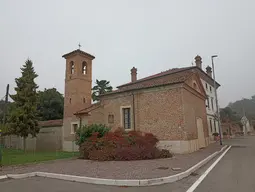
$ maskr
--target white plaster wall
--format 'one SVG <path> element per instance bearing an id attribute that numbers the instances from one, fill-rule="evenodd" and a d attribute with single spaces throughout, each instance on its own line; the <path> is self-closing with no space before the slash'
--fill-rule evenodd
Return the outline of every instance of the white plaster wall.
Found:
<path id="1" fill-rule="evenodd" d="M 178 154 L 182 154 L 195 152 L 195 151 L 199 150 L 199 146 L 198 139 L 194 139 L 196 140 L 188 140 L 170 141 L 166 140 L 158 142 L 157 147 L 161 149 L 166 149 L 173 153 Z M 206 142 L 206 146 L 210 145 L 209 144 L 209 138 L 205 138 Z"/>
<path id="2" fill-rule="evenodd" d="M 75 135 L 73 134 L 71 134 L 71 129 L 72 123 L 77 123 L 79 128 L 80 124 L 80 121 L 77 117 L 77 120 L 73 120 L 73 121 L 69 119 L 66 121 L 62 127 L 62 142 L 63 140 L 62 145 L 63 151 L 78 151 L 79 147 L 80 146 L 77 146 L 74 142 L 74 145 L 73 146 L 73 142 L 65 139 L 65 136 Z M 85 115 L 82 119 L 82 120 L 81 124 L 84 125 L 88 124 L 88 119 Z"/>
<path id="3" fill-rule="evenodd" d="M 75 151 L 79 151 L 79 146 L 74 143 L 76 142 L 68 141 L 63 141 L 63 151 L 71 152 Z"/>
<path id="4" fill-rule="evenodd" d="M 211 85 L 202 79 L 201 80 L 201 81 L 208 97 L 210 98 L 209 101 L 209 107 L 206 107 L 207 117 L 210 140 L 213 139 L 212 135 L 215 131 L 219 133 L 218 121 L 213 117 L 217 112 L 216 104 L 215 93 L 213 85 Z M 213 97 L 213 102 L 214 108 L 212 109 L 211 97 L 212 99 Z M 211 130 L 210 123 L 210 118 L 212 121 L 212 128 Z M 214 118 L 215 120 L 216 127 L 214 124 Z M 208 105 L 207 100 L 206 101 L 206 105 Z M 210 86 L 211 88 L 212 91 L 210 91 Z M 207 87 L 206 89 L 206 85 L 207 83 Z"/>

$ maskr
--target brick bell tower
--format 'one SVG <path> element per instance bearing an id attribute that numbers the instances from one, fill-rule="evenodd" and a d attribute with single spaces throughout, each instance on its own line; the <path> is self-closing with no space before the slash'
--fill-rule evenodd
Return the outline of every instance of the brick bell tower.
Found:
<path id="1" fill-rule="evenodd" d="M 79 121 L 74 113 L 91 105 L 92 71 L 92 61 L 95 57 L 79 49 L 73 51 L 62 56 L 62 57 L 66 59 L 65 83 L 64 104 L 63 132 L 63 150 L 68 151 L 72 150 L 73 143 L 75 130 L 79 125 Z"/>

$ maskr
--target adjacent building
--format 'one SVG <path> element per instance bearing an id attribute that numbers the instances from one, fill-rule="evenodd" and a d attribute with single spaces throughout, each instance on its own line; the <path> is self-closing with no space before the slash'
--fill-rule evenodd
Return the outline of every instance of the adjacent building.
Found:
<path id="1" fill-rule="evenodd" d="M 195 58 L 195 62 L 196 66 L 195 70 L 199 73 L 201 81 L 205 90 L 207 96 L 206 103 L 207 120 L 208 124 L 208 129 L 209 135 L 211 139 L 209 140 L 213 141 L 214 140 L 212 134 L 216 132 L 219 133 L 218 120 L 216 116 L 217 114 L 217 108 L 216 104 L 215 91 L 220 87 L 220 85 L 217 81 L 216 84 L 216 90 L 215 90 L 214 86 L 214 82 L 212 76 L 212 68 L 209 66 L 206 67 L 206 71 L 205 73 L 202 69 L 202 59 L 200 56 L 196 56 Z"/>
<path id="2" fill-rule="evenodd" d="M 63 150 L 70 151 L 77 149 L 77 147 L 74 143 L 76 129 L 81 125 L 96 123 L 103 123 L 114 129 L 121 127 L 127 130 L 136 130 L 153 133 L 160 140 L 159 147 L 168 149 L 176 153 L 189 153 L 205 147 L 209 144 L 209 135 L 215 131 L 208 127 L 208 122 L 214 116 L 210 113 L 212 105 L 207 107 L 206 104 L 211 103 L 210 98 L 213 98 L 213 81 L 209 73 L 205 73 L 201 68 L 202 62 L 199 56 L 196 57 L 196 66 L 172 69 L 141 79 L 137 79 L 137 70 L 134 66 L 131 70 L 131 82 L 117 87 L 118 89 L 110 93 L 100 96 L 100 102 L 92 105 L 91 100 L 92 74 L 92 61 L 95 57 L 78 49 L 63 56 L 66 60 L 65 90 L 63 132 Z M 213 105 L 214 109 L 216 109 L 214 98 Z"/>

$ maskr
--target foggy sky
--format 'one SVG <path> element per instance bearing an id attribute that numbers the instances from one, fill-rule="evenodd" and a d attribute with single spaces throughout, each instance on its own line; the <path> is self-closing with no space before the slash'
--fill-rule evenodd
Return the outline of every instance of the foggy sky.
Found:
<path id="1" fill-rule="evenodd" d="M 4 96 L 6 84 L 10 83 L 10 89 L 12 93 L 15 85 L 14 79 L 20 76 L 20 68 L 28 57 L 34 62 L 35 69 L 39 76 L 36 81 L 41 89 L 56 87 L 62 94 L 64 90 L 65 61 L 62 55 L 78 48 L 78 43 L 82 45 L 81 49 L 97 57 L 93 62 L 93 82 L 104 79 L 109 80 L 114 87 L 130 81 L 130 70 L 134 65 L 138 70 L 138 78 L 140 78 L 172 68 L 190 66 L 195 57 L 198 53 L 203 59 L 203 69 L 211 63 L 210 56 L 216 54 L 220 56 L 215 60 L 216 70 L 216 80 L 222 85 L 219 89 L 219 100 L 222 108 L 230 102 L 245 97 L 249 97 L 255 94 L 254 86 L 255 40 L 255 1 L 249 0 L 148 0 L 47 0 L 40 1 L 36 0 L 0 0 L 0 7 L 0 97 Z"/>

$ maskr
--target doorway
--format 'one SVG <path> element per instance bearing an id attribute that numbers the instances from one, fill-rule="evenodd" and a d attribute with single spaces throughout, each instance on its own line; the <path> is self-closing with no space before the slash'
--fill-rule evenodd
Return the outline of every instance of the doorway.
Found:
<path id="1" fill-rule="evenodd" d="M 199 148 L 202 148 L 206 146 L 205 143 L 204 131 L 203 126 L 203 122 L 201 118 L 197 118 L 196 121 L 197 126 L 198 140 Z"/>

